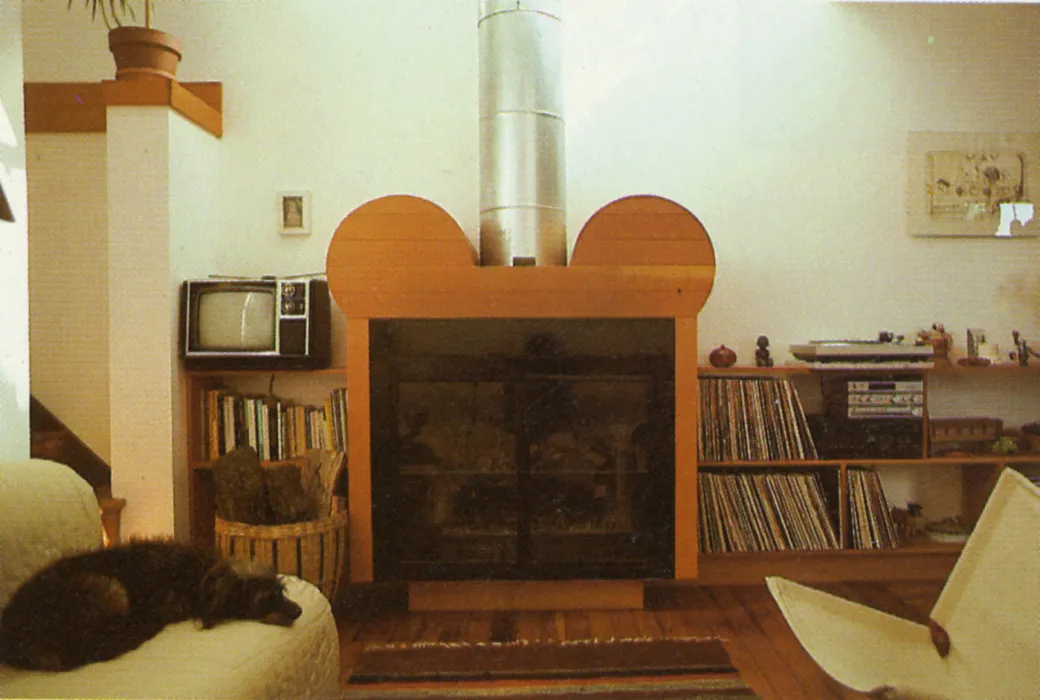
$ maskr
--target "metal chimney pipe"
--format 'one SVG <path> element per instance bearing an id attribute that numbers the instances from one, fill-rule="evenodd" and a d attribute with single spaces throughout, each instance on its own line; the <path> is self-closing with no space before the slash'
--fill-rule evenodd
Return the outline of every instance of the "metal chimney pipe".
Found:
<path id="1" fill-rule="evenodd" d="M 482 265 L 565 265 L 567 256 L 565 194 L 564 137 L 560 0 L 480 0 L 478 31 L 480 63 L 479 69 L 481 218 L 480 229 L 480 256 Z"/>

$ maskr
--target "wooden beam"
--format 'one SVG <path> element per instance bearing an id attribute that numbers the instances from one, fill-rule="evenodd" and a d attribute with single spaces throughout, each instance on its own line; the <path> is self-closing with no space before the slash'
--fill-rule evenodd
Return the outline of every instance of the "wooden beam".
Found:
<path id="1" fill-rule="evenodd" d="M 634 266 L 528 267 L 440 267 L 435 264 L 370 268 L 347 264 L 339 255 L 348 251 L 329 246 L 329 288 L 347 317 L 374 318 L 638 318 L 695 317 L 706 300 L 714 280 L 714 268 L 707 266 Z"/>
<path id="2" fill-rule="evenodd" d="M 222 113 L 193 91 L 178 83 L 170 81 L 170 106 L 175 110 L 204 130 L 219 138 L 223 135 Z"/>
<path id="3" fill-rule="evenodd" d="M 222 114 L 193 92 L 181 86 L 178 82 L 154 76 L 132 80 L 111 80 L 102 82 L 102 92 L 107 106 L 168 106 L 178 112 L 201 128 L 218 137 L 222 136 Z M 212 98 L 211 90 L 207 94 Z"/>
<path id="4" fill-rule="evenodd" d="M 205 82 L 196 82 L 180 83 L 180 86 L 193 94 L 219 113 L 222 113 L 223 105 L 223 98 L 222 83 L 214 81 L 207 81 Z"/>
<path id="5" fill-rule="evenodd" d="M 192 83 L 184 84 L 154 76 L 135 80 L 103 81 L 99 83 L 24 83 L 26 133 L 64 133 L 105 132 L 107 127 L 106 111 L 108 106 L 168 106 L 206 131 L 218 137 L 222 137 L 222 84 L 214 82 Z"/>
<path id="6" fill-rule="evenodd" d="M 106 108 L 99 83 L 24 83 L 25 112 L 25 133 L 86 133 L 106 131 Z"/>

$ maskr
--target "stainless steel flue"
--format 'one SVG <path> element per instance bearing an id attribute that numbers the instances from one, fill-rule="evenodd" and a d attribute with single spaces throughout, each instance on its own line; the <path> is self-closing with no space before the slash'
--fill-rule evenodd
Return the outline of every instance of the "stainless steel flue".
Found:
<path id="1" fill-rule="evenodd" d="M 562 25 L 559 0 L 480 0 L 478 35 L 480 59 L 480 171 L 481 193 L 480 253 L 482 265 L 565 265 L 567 256 L 565 196 L 564 133 L 562 75 Z"/>

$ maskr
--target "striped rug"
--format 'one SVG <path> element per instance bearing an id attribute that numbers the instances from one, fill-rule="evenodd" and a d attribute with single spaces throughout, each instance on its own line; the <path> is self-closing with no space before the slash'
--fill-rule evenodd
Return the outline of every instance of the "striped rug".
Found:
<path id="1" fill-rule="evenodd" d="M 393 645 L 365 645 L 352 669 L 343 698 L 371 699 L 412 698 L 431 700 L 442 698 L 481 697 L 521 700 L 526 698 L 577 697 L 585 700 L 670 698 L 721 699 L 753 699 L 759 697 L 742 682 L 719 639 L 615 639 L 566 642 L 518 642 L 477 644 L 455 643 L 424 643 Z"/>

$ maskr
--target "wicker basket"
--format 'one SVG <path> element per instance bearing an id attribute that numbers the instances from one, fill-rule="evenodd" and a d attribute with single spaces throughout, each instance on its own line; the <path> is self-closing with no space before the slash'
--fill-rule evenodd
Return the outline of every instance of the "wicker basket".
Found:
<path id="1" fill-rule="evenodd" d="M 224 520 L 218 517 L 214 520 L 217 545 L 226 558 L 250 560 L 271 566 L 279 573 L 295 576 L 316 585 L 330 601 L 334 601 L 341 581 L 346 573 L 348 550 L 348 513 L 344 511 L 323 519 L 282 525 L 252 525 Z"/>

